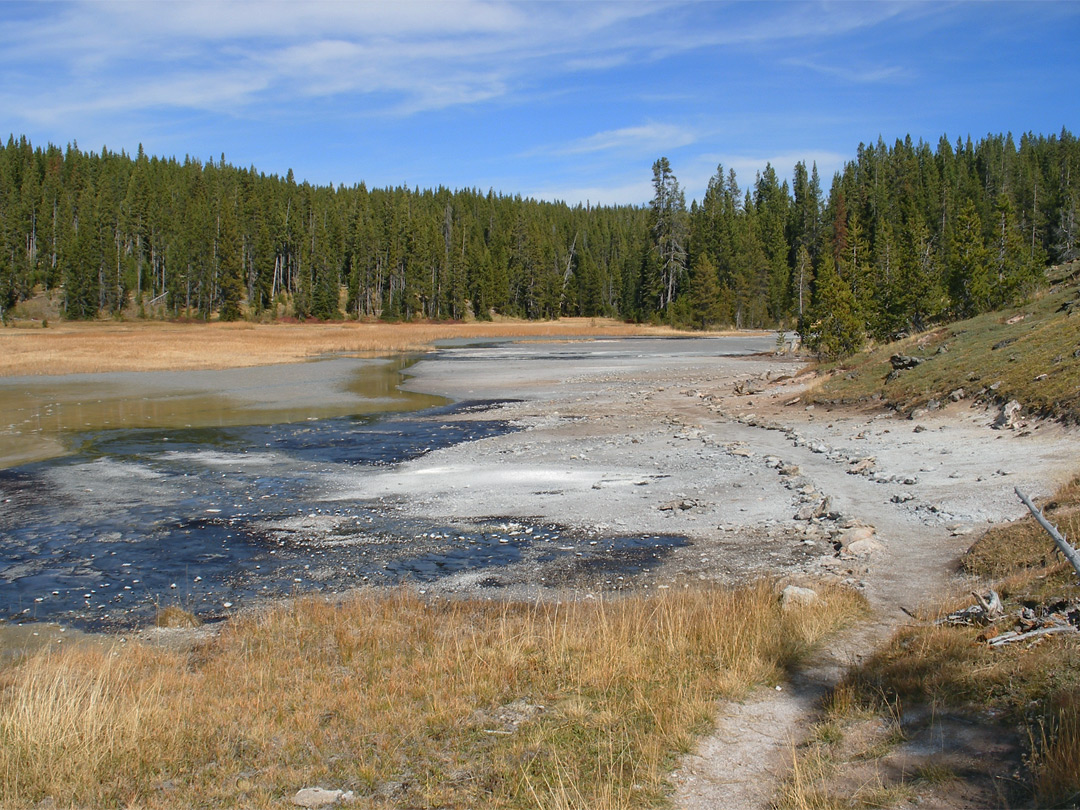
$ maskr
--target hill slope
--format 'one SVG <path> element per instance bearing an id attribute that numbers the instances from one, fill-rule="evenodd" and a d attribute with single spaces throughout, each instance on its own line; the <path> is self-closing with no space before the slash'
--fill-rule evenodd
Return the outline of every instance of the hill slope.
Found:
<path id="1" fill-rule="evenodd" d="M 889 344 L 874 347 L 824 369 L 827 379 L 808 396 L 813 401 L 838 404 L 882 402 L 903 411 L 943 403 L 948 399 L 972 398 L 1002 403 L 1017 399 L 1026 411 L 1075 423 L 1080 422 L 1080 261 L 1050 269 L 1050 287 L 1019 307 L 983 314 Z M 897 371 L 889 360 L 896 355 L 914 358 L 915 366 Z"/>

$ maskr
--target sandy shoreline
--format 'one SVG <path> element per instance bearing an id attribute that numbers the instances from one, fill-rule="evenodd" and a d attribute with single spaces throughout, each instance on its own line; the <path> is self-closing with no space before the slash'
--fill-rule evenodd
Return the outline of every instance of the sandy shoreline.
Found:
<path id="1" fill-rule="evenodd" d="M 508 418 L 523 431 L 439 451 L 362 481 L 356 488 L 341 480 L 339 497 L 396 497 L 410 514 L 436 519 L 472 519 L 503 516 L 550 520 L 585 531 L 684 534 L 693 541 L 655 572 L 655 584 L 741 580 L 761 572 L 838 576 L 864 588 L 877 605 L 914 607 L 946 581 L 949 562 L 963 551 L 981 526 L 1023 515 L 1014 485 L 1036 496 L 1047 495 L 1074 470 L 1078 433 L 1050 423 L 1005 432 L 989 428 L 994 414 L 962 404 L 909 421 L 886 412 L 832 412 L 794 402 L 811 381 L 795 360 L 773 357 L 767 337 L 664 341 L 639 338 L 557 346 L 523 345 L 445 351 L 410 368 L 409 389 L 461 399 L 511 399 L 483 417 Z M 836 556 L 836 534 L 857 524 L 875 528 L 871 551 Z M 795 520 L 800 510 L 827 498 L 831 517 Z M 468 576 L 445 586 L 468 588 Z M 738 395 L 735 387 L 760 393 Z"/>
<path id="2" fill-rule="evenodd" d="M 494 519 L 557 524 L 597 547 L 552 563 L 530 554 L 501 568 L 458 572 L 424 586 L 429 593 L 451 596 L 531 598 L 573 590 L 581 598 L 628 589 L 659 590 L 705 583 L 737 583 L 765 575 L 808 586 L 824 578 L 849 584 L 866 594 L 876 619 L 838 641 L 781 693 L 769 689 L 736 707 L 723 707 L 717 729 L 677 768 L 675 805 L 684 809 L 767 806 L 777 775 L 790 763 L 788 746 L 812 712 L 815 700 L 846 664 L 871 650 L 912 609 L 937 596 L 954 582 L 955 562 L 984 526 L 1023 515 L 1014 486 L 1036 497 L 1048 495 L 1075 472 L 1080 431 L 1048 422 L 995 431 L 994 414 L 962 402 L 911 420 L 880 410 L 831 409 L 804 405 L 798 395 L 814 382 L 798 360 L 774 355 L 771 335 L 690 339 L 627 337 L 553 343 L 513 343 L 443 348 L 410 367 L 404 388 L 427 395 L 495 404 L 437 420 L 507 420 L 519 430 L 440 449 L 393 467 L 335 469 L 322 480 L 325 503 L 374 502 L 421 522 L 460 524 Z M 605 537 L 685 537 L 686 543 L 631 558 L 636 573 L 619 574 L 619 560 L 593 566 L 606 552 Z M 183 643 L 184 631 L 150 631 L 143 636 Z M 306 378 L 314 363 L 292 382 L 316 392 L 326 387 Z M 207 377 L 249 386 L 253 376 Z"/>
<path id="3" fill-rule="evenodd" d="M 901 610 L 935 602 L 957 584 L 956 562 L 984 527 L 1025 514 L 1013 488 L 1044 498 L 1075 473 L 1080 432 L 1052 423 L 1034 423 L 1000 431 L 990 427 L 997 414 L 963 402 L 910 420 L 882 410 L 857 411 L 805 406 L 797 397 L 813 380 L 796 361 L 774 357 L 750 340 L 743 347 L 763 353 L 736 357 L 689 352 L 678 357 L 603 351 L 567 362 L 539 353 L 486 366 L 479 352 L 454 359 L 445 356 L 418 364 L 410 387 L 455 397 L 519 397 L 494 413 L 519 423 L 524 431 L 433 453 L 368 483 L 416 515 L 465 517 L 499 514 L 555 520 L 582 530 L 685 534 L 689 541 L 632 584 L 643 589 L 679 588 L 698 582 L 735 583 L 763 575 L 810 586 L 825 577 L 861 589 L 875 612 L 872 621 L 835 640 L 781 691 L 765 688 L 742 703 L 718 706 L 717 726 L 673 772 L 674 805 L 682 810 L 770 807 L 779 777 L 791 767 L 791 746 L 806 734 L 824 691 L 908 617 Z M 525 565 L 521 571 L 502 573 L 507 596 L 534 596 L 541 590 Z M 445 580 L 437 587 L 450 594 L 476 592 L 476 578 L 466 574 Z M 579 583 L 587 595 L 620 585 L 601 579 Z"/>

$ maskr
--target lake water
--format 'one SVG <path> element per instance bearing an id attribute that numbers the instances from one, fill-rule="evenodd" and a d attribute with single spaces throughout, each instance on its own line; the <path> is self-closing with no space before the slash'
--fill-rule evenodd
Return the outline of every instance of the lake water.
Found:
<path id="1" fill-rule="evenodd" d="M 7 380 L 0 387 L 0 415 L 9 432 L 0 434 L 0 455 L 9 465 L 0 471 L 0 618 L 15 623 L 54 621 L 85 629 L 120 628 L 150 622 L 159 608 L 177 604 L 207 619 L 224 617 L 256 600 L 316 590 L 337 592 L 362 585 L 429 581 L 462 572 L 492 570 L 529 558 L 541 565 L 568 556 L 581 566 L 610 566 L 632 572 L 651 565 L 664 550 L 683 543 L 680 537 L 577 537 L 558 526 L 496 520 L 470 524 L 434 525 L 408 518 L 398 502 L 376 499 L 343 502 L 333 497 L 340 482 L 441 448 L 514 430 L 506 421 L 484 417 L 493 402 L 448 403 L 438 398 L 401 392 L 397 386 L 410 363 L 407 358 L 379 361 L 336 358 L 320 362 L 227 371 Z M 47 456 L 28 463 L 14 463 L 22 456 Z"/>

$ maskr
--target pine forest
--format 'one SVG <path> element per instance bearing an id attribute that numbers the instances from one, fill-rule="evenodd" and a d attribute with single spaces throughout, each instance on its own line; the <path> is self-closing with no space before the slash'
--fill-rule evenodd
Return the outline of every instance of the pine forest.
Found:
<path id="1" fill-rule="evenodd" d="M 1056 135 L 989 135 L 976 142 L 941 138 L 935 149 L 920 139 L 863 145 L 824 190 L 815 165 L 795 164 L 790 185 L 769 165 L 744 189 L 733 172 L 719 165 L 702 199 L 688 204 L 667 157 L 652 164 L 654 197 L 646 206 L 573 206 L 477 190 L 318 186 L 217 161 L 179 160 L 112 152 L 36 146 L 12 136 L 0 153 L 0 316 L 26 298 L 45 292 L 58 296 L 64 318 L 141 317 L 246 319 L 484 319 L 499 315 L 545 320 L 561 316 L 605 316 L 688 327 L 797 328 L 810 348 L 827 357 L 849 355 L 863 344 L 1022 300 L 1040 286 L 1046 266 L 1080 257 L 1080 144 L 1065 130 Z"/>

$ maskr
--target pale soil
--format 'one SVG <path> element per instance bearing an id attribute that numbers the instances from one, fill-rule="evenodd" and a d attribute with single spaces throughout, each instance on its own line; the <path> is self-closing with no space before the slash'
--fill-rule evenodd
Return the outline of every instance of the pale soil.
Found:
<path id="1" fill-rule="evenodd" d="M 717 354 L 735 342 L 687 344 L 684 353 L 641 340 L 593 344 L 587 348 L 513 347 L 459 350 L 415 366 L 410 388 L 461 398 L 514 398 L 493 412 L 527 428 L 521 432 L 434 453 L 363 482 L 363 494 L 397 498 L 408 512 L 434 517 L 529 516 L 599 533 L 678 533 L 692 539 L 635 582 L 639 588 L 682 587 L 693 581 L 731 582 L 766 573 L 805 585 L 821 578 L 839 579 L 863 590 L 875 614 L 871 622 L 845 635 L 784 684 L 765 689 L 740 704 L 718 706 L 717 729 L 681 762 L 673 778 L 675 806 L 685 808 L 767 808 L 824 691 L 907 617 L 900 607 L 915 609 L 957 586 L 954 563 L 983 527 L 1024 514 L 1012 487 L 1045 497 L 1075 472 L 1080 433 L 1051 423 L 1000 432 L 989 427 L 996 414 L 963 402 L 913 421 L 882 412 L 807 408 L 795 397 L 814 381 L 792 360 L 770 356 L 724 357 Z M 874 526 L 879 547 L 865 556 L 839 556 L 830 541 L 840 525 Z M 803 487 L 828 496 L 837 519 L 793 520 L 804 502 Z M 538 594 L 543 584 L 506 572 L 506 593 L 519 596 Z M 441 590 L 467 592 L 476 588 L 476 576 L 460 575 L 441 584 Z M 992 798 L 983 792 L 964 799 L 958 790 L 956 806 L 976 807 Z M 869 457 L 874 478 L 849 472 L 855 462 Z M 750 381 L 763 390 L 755 395 L 735 394 L 736 383 Z M 772 341 L 750 339 L 748 347 L 767 353 Z M 776 460 L 799 467 L 797 474 L 780 475 Z M 361 495 L 344 481 L 339 498 Z M 596 592 L 620 584 L 597 579 Z"/>
<path id="2" fill-rule="evenodd" d="M 657 559 L 655 567 L 624 580 L 607 568 L 568 571 L 565 578 L 540 581 L 536 561 L 446 578 L 431 588 L 449 594 L 531 597 L 572 584 L 581 596 L 624 588 L 679 588 L 697 582 L 737 582 L 767 574 L 800 584 L 833 578 L 863 590 L 875 612 L 873 621 L 841 638 L 800 672 L 736 705 L 718 705 L 717 730 L 681 762 L 673 778 L 675 806 L 685 809 L 767 807 L 791 761 L 792 748 L 814 716 L 815 701 L 849 663 L 867 654 L 890 630 L 908 619 L 899 607 L 916 608 L 954 584 L 954 563 L 983 526 L 1024 513 L 1012 490 L 1017 485 L 1033 496 L 1046 496 L 1075 471 L 1080 433 L 1050 423 L 999 432 L 988 427 L 996 415 L 962 402 L 914 421 L 875 411 L 807 409 L 796 398 L 813 381 L 793 359 L 774 357 L 772 335 L 678 340 L 623 337 L 585 342 L 512 344 L 446 349 L 410 368 L 409 389 L 464 400 L 506 400 L 493 408 L 455 418 L 507 419 L 523 430 L 434 452 L 393 468 L 359 470 L 333 478 L 331 499 L 376 499 L 415 517 L 444 521 L 514 517 L 558 523 L 585 534 L 682 535 L 690 542 Z M 839 555 L 832 544 L 841 526 L 874 526 L 874 542 L 865 556 Z M 796 521 L 796 512 L 828 495 L 833 516 Z M 857 461 L 871 457 L 867 470 L 879 479 L 848 473 Z"/>

